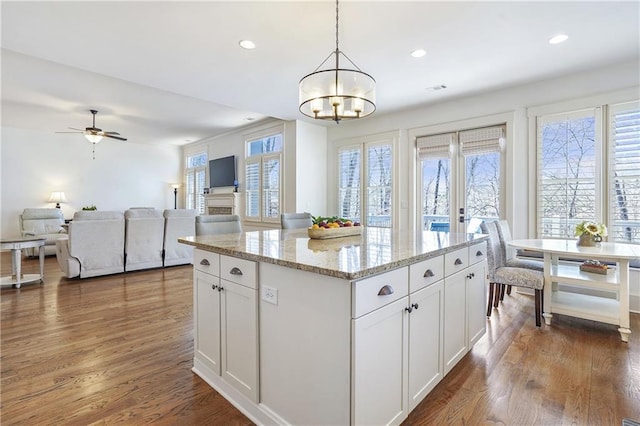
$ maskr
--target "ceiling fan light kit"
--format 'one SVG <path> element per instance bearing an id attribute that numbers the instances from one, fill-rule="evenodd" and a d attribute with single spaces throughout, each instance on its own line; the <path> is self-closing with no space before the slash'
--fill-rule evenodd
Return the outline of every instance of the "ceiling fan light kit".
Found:
<path id="1" fill-rule="evenodd" d="M 338 0 L 336 0 L 336 49 L 311 73 L 302 78 L 299 83 L 299 109 L 302 114 L 315 119 L 332 120 L 338 123 L 342 120 L 362 118 L 372 114 L 376 108 L 375 101 L 376 81 L 372 76 L 364 72 L 339 49 L 338 25 L 339 15 Z M 340 68 L 340 57 L 349 62 L 355 69 Z M 319 70 L 333 57 L 335 66 L 329 69 Z"/>
<path id="2" fill-rule="evenodd" d="M 121 135 L 117 132 L 108 132 L 96 127 L 95 122 L 98 111 L 92 109 L 90 111 L 93 117 L 92 126 L 90 127 L 86 127 L 84 131 L 80 130 L 82 129 L 69 128 L 77 131 L 73 132 L 55 132 L 58 133 L 82 133 L 85 137 L 92 145 L 93 160 L 95 158 L 95 145 L 101 141 L 105 137 L 119 140 L 123 141 L 127 141 L 127 139 L 118 135 Z"/>

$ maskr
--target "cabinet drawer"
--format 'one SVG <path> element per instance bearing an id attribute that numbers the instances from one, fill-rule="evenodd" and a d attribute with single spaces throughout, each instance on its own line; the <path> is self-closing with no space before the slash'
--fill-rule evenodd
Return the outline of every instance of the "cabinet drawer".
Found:
<path id="1" fill-rule="evenodd" d="M 198 249 L 194 249 L 194 266 L 195 270 L 203 272 L 215 276 L 219 276 L 220 268 L 220 255 L 216 253 Z"/>
<path id="2" fill-rule="evenodd" d="M 408 295 L 408 268 L 404 267 L 352 283 L 352 314 L 355 319 L 365 314 L 385 305 Z"/>
<path id="3" fill-rule="evenodd" d="M 229 281 L 251 288 L 256 289 L 257 287 L 257 263 L 253 261 L 222 255 L 220 257 L 220 277 Z"/>
<path id="4" fill-rule="evenodd" d="M 465 247 L 445 254 L 445 276 L 448 276 L 468 267 L 469 266 L 468 253 L 468 247 Z"/>
<path id="5" fill-rule="evenodd" d="M 428 286 L 444 278 L 444 256 L 436 256 L 438 257 L 431 258 L 409 266 L 409 292 L 412 293 Z"/>
<path id="6" fill-rule="evenodd" d="M 469 247 L 468 258 L 470 264 L 474 264 L 479 262 L 485 260 L 487 256 L 487 246 L 486 242 L 480 242 L 482 243 L 475 244 Z"/>

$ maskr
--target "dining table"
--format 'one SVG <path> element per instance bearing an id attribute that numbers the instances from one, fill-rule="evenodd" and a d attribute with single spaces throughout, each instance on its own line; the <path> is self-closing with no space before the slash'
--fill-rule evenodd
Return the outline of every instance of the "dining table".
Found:
<path id="1" fill-rule="evenodd" d="M 579 246 L 576 239 L 518 239 L 507 242 L 510 247 L 543 254 L 544 263 L 544 286 L 543 315 L 546 325 L 550 325 L 554 314 L 561 314 L 616 325 L 623 342 L 628 342 L 630 334 L 629 292 L 630 282 L 630 262 L 640 259 L 640 245 L 611 242 L 602 242 L 592 247 Z M 587 271 L 579 266 L 585 263 L 606 265 L 595 273 L 593 268 Z"/>

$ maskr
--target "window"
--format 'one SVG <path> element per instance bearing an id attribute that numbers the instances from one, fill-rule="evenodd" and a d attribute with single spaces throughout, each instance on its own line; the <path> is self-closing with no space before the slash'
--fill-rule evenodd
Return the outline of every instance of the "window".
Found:
<path id="1" fill-rule="evenodd" d="M 338 201 L 339 215 L 355 222 L 364 222 L 365 226 L 392 227 L 392 209 L 393 176 L 392 172 L 393 154 L 393 147 L 392 142 L 387 141 L 383 142 L 370 142 L 338 148 Z"/>
<path id="2" fill-rule="evenodd" d="M 612 106 L 609 115 L 609 214 L 609 240 L 619 242 L 640 243 L 640 106 L 637 101 Z"/>
<path id="3" fill-rule="evenodd" d="M 563 114 L 537 116 L 538 170 L 538 233 L 541 238 L 574 238 L 574 228 L 577 223 L 586 220 L 606 223 L 609 230 L 609 241 L 640 243 L 640 104 L 636 102 L 587 109 Z M 609 131 L 602 131 L 601 127 L 606 127 Z"/>
<path id="4" fill-rule="evenodd" d="M 207 154 L 206 152 L 197 153 L 197 154 L 187 156 L 186 161 L 185 175 L 186 189 L 186 209 L 195 209 L 200 214 L 205 214 L 205 209 L 204 190 L 206 183 L 206 176 Z"/>
<path id="5" fill-rule="evenodd" d="M 245 215 L 248 220 L 271 222 L 276 222 L 280 220 L 281 206 L 281 180 L 282 150 L 283 138 L 281 132 L 267 136 L 247 141 L 247 153 L 245 165 L 245 179 L 246 185 L 245 198 Z"/>
<path id="6" fill-rule="evenodd" d="M 467 232 L 478 232 L 476 224 L 484 220 L 500 217 L 502 199 L 501 192 L 502 170 L 501 164 L 505 125 L 493 126 L 417 137 L 416 142 L 421 184 L 420 192 L 421 228 L 425 230 L 442 231 L 456 231 L 455 227 L 450 227 L 450 221 L 464 223 Z M 452 188 L 460 188 L 459 196 Z"/>

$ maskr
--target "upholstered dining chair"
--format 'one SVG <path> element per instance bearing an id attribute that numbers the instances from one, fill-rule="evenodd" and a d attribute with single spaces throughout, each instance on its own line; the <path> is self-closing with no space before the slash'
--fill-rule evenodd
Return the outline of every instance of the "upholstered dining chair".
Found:
<path id="1" fill-rule="evenodd" d="M 305 212 L 303 213 L 281 213 L 281 223 L 282 229 L 307 228 L 312 226 L 312 214 Z"/>
<path id="2" fill-rule="evenodd" d="M 544 265 L 542 261 L 535 260 L 523 259 L 516 257 L 516 250 L 508 246 L 508 242 L 512 240 L 510 228 L 507 220 L 496 220 L 501 243 L 505 252 L 506 260 L 506 266 L 531 269 L 543 272 L 544 270 Z M 506 287 L 506 294 L 511 295 L 511 285 L 501 285 L 500 288 L 499 300 L 503 301 Z M 498 302 L 498 298 L 495 298 L 494 307 L 497 307 Z"/>
<path id="3" fill-rule="evenodd" d="M 239 215 L 200 215 L 196 217 L 196 235 L 212 235 L 219 234 L 238 233 L 242 232 L 241 220 Z"/>
<path id="4" fill-rule="evenodd" d="M 492 303 L 494 296 L 498 294 L 501 285 L 510 285 L 534 289 L 535 297 L 535 319 L 537 328 L 541 326 L 542 301 L 543 296 L 544 278 L 543 272 L 531 269 L 517 267 L 507 266 L 506 261 L 506 254 L 500 238 L 498 225 L 497 222 L 485 222 L 481 224 L 481 231 L 489 236 L 487 253 L 489 286 L 489 293 L 487 311 L 487 317 L 491 316 L 492 308 Z"/>

